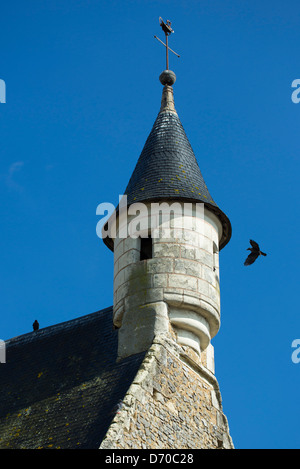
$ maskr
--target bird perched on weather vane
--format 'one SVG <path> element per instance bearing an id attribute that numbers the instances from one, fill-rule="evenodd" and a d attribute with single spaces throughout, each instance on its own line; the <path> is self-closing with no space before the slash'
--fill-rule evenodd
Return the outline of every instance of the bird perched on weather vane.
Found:
<path id="1" fill-rule="evenodd" d="M 168 47 L 168 36 L 172 33 L 174 33 L 174 31 L 171 27 L 171 23 L 169 19 L 165 22 L 164 22 L 161 17 L 159 17 L 159 23 L 161 27 L 165 34 L 166 39 L 166 43 L 162 42 L 157 36 L 153 36 L 166 47 L 166 70 L 169 70 L 169 56 L 168 52 L 170 51 L 178 57 L 181 57 L 177 53 Z"/>
<path id="2" fill-rule="evenodd" d="M 171 35 L 169 34 L 174 33 L 173 29 L 171 28 L 171 24 L 170 20 L 167 20 L 166 23 L 163 21 L 161 17 L 159 17 L 159 21 L 160 25 L 162 28 L 166 35 Z"/>

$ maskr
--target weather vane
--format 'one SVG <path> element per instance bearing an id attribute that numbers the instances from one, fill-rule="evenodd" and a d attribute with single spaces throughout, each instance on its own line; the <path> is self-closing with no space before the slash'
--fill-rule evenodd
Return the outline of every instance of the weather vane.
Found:
<path id="1" fill-rule="evenodd" d="M 166 40 L 166 44 L 162 41 L 156 36 L 153 36 L 166 47 L 166 70 L 169 70 L 169 56 L 168 51 L 170 51 L 176 55 L 177 57 L 181 57 L 177 53 L 168 47 L 168 36 L 175 31 L 171 28 L 171 23 L 168 19 L 165 24 L 161 17 L 159 17 L 159 22 L 161 27 L 165 34 Z"/>

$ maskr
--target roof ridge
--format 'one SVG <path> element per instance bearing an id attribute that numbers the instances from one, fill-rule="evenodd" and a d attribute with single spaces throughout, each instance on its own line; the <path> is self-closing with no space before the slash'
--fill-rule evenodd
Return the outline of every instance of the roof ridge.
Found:
<path id="1" fill-rule="evenodd" d="M 42 339 L 50 336 L 62 330 L 69 330 L 81 324 L 85 324 L 94 320 L 98 316 L 104 315 L 106 313 L 111 312 L 113 307 L 111 306 L 101 310 L 82 316 L 53 325 L 48 326 L 40 329 L 36 331 L 32 331 L 24 334 L 19 335 L 5 341 L 6 346 L 11 346 L 23 344 L 33 342 L 31 341 Z"/>

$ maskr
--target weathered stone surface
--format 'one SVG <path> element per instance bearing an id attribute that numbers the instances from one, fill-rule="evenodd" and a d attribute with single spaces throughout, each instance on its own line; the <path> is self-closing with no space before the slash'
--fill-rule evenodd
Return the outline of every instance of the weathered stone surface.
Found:
<path id="1" fill-rule="evenodd" d="M 151 344 L 155 335 L 158 334 L 168 334 L 169 326 L 169 322 L 167 306 L 164 302 L 153 302 L 148 304 L 141 304 L 135 307 L 133 311 L 130 308 L 126 309 L 123 319 L 122 326 L 119 330 L 118 351 L 118 356 L 122 358 L 145 351 Z"/>
<path id="2" fill-rule="evenodd" d="M 115 417 L 99 449 L 218 449 L 223 448 L 234 449 L 230 435 L 227 420 L 222 411 L 222 406 L 218 384 L 216 378 L 193 360 L 188 348 L 184 350 L 168 337 L 159 335 L 155 337 L 133 382 L 124 398 L 122 409 Z"/>
<path id="3" fill-rule="evenodd" d="M 185 215 L 186 204 L 176 203 L 174 209 L 174 217 L 171 221 L 171 228 L 167 228 L 164 220 L 159 221 L 158 237 L 152 238 L 152 258 L 140 260 L 141 240 L 136 238 L 116 239 L 115 247 L 114 290 L 114 325 L 122 329 L 123 318 L 125 315 L 128 324 L 130 314 L 135 315 L 135 311 L 143 305 L 160 301 L 164 302 L 168 308 L 175 306 L 202 315 L 209 323 L 212 337 L 216 334 L 220 321 L 220 315 L 218 257 L 218 247 L 214 241 L 218 228 L 215 222 L 215 218 L 205 210 L 201 212 L 193 212 L 193 207 L 188 207 Z M 190 330 L 190 325 L 182 323 L 180 332 L 177 326 L 176 334 L 180 344 L 192 343 L 195 332 Z M 148 348 L 150 343 L 146 339 L 144 351 Z M 149 331 L 148 337 L 153 337 L 155 331 Z M 127 335 L 120 332 L 120 340 Z M 136 318 L 132 317 L 131 323 L 134 324 Z"/>

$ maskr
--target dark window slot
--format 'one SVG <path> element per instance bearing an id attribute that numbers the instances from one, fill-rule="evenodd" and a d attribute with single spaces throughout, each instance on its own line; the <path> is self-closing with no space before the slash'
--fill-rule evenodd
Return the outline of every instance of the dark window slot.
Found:
<path id="1" fill-rule="evenodd" d="M 146 237 L 148 238 L 141 238 L 141 242 L 140 259 L 141 260 L 151 259 L 152 257 L 152 240 L 151 236 Z"/>

